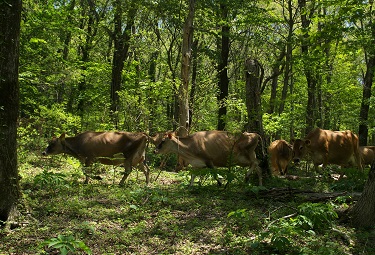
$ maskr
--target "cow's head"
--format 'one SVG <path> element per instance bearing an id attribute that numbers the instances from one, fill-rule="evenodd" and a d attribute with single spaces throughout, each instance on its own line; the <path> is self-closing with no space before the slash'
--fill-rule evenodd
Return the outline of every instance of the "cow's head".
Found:
<path id="1" fill-rule="evenodd" d="M 65 133 L 62 133 L 59 138 L 53 137 L 49 143 L 47 147 L 42 153 L 44 155 L 53 155 L 63 153 L 65 150 Z"/>
<path id="2" fill-rule="evenodd" d="M 157 148 L 158 146 L 163 140 L 164 139 L 169 136 L 167 135 L 170 134 L 175 135 L 175 132 L 171 131 L 167 131 L 165 132 L 159 132 L 152 136 L 150 136 L 150 140 Z"/>
<path id="3" fill-rule="evenodd" d="M 293 160 L 295 163 L 299 163 L 301 160 L 306 154 L 311 143 L 311 141 L 307 139 L 305 140 L 299 139 L 297 139 L 293 141 Z"/>
<path id="4" fill-rule="evenodd" d="M 175 143 L 176 138 L 175 137 L 172 133 L 168 133 L 156 147 L 156 148 L 154 151 L 155 154 L 167 154 L 172 152 L 172 149 Z"/>

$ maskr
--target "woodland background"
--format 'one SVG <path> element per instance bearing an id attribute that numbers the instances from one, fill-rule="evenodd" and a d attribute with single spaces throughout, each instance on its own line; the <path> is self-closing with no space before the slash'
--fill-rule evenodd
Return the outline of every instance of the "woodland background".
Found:
<path id="1" fill-rule="evenodd" d="M 191 130 L 225 129 L 231 131 L 243 131 L 251 116 L 246 107 L 245 74 L 245 63 L 248 58 L 257 62 L 262 66 L 259 79 L 260 115 L 265 135 L 271 138 L 289 138 L 302 136 L 315 125 L 325 129 L 342 130 L 349 129 L 360 135 L 362 145 L 373 140 L 374 127 L 371 91 L 374 63 L 373 48 L 375 37 L 372 1 L 290 1 L 199 1 L 195 2 L 194 29 L 190 70 L 189 103 Z M 32 122 L 32 129 L 24 131 L 31 135 L 50 137 L 65 131 L 71 135 L 86 130 L 117 130 L 155 132 L 175 129 L 178 125 L 179 115 L 179 89 L 181 82 L 181 67 L 182 29 L 188 13 L 188 3 L 184 1 L 117 1 L 107 0 L 31 1 L 25 0 L 23 4 L 20 50 L 21 126 L 25 127 Z"/>
<path id="2" fill-rule="evenodd" d="M 188 101 L 190 131 L 223 129 L 235 132 L 246 130 L 259 132 L 269 141 L 279 138 L 301 137 L 314 127 L 337 130 L 350 129 L 359 135 L 361 145 L 374 143 L 373 99 L 371 91 L 375 64 L 375 31 L 373 1 L 193 1 L 131 1 L 111 0 L 21 1 L 11 3 L 1 2 L 0 23 L 6 32 L 0 31 L 0 35 L 6 39 L 0 45 L 0 52 L 5 56 L 0 67 L 1 81 L 1 97 L 6 103 L 0 107 L 1 131 L 0 198 L 1 207 L 0 254 L 323 254 L 373 254 L 375 241 L 373 226 L 375 191 L 375 166 L 362 172 L 355 169 L 329 167 L 326 171 L 332 173 L 342 172 L 346 178 L 328 178 L 302 168 L 291 167 L 290 172 L 297 178 L 266 178 L 264 187 L 254 186 L 254 179 L 248 184 L 243 184 L 243 168 L 216 169 L 230 182 L 226 189 L 218 188 L 205 169 L 196 170 L 202 177 L 195 187 L 188 187 L 189 171 L 175 173 L 168 171 L 174 166 L 175 158 L 170 158 L 169 169 L 158 169 L 161 158 L 147 153 L 153 181 L 146 187 L 142 176 L 135 169 L 123 188 L 117 185 L 121 169 L 94 165 L 93 171 L 101 175 L 101 179 L 84 186 L 80 162 L 66 156 L 44 157 L 40 155 L 50 137 L 66 132 L 71 135 L 87 130 L 117 130 L 153 132 L 171 130 L 181 127 L 181 101 Z M 191 52 L 183 55 L 185 34 L 189 19 L 192 23 Z M 354 222 L 346 217 L 348 208 L 353 208 Z M 188 77 L 184 68 L 186 55 L 190 60 Z M 15 123 L 19 113 L 20 117 L 17 129 Z M 17 206 L 16 214 L 8 215 Z M 20 49 L 16 44 L 20 35 Z M 321 194 L 314 201 L 314 193 Z M 21 33 L 16 23 L 21 22 Z M 18 87 L 20 108 L 18 113 Z M 360 225 L 371 226 L 365 230 Z"/>

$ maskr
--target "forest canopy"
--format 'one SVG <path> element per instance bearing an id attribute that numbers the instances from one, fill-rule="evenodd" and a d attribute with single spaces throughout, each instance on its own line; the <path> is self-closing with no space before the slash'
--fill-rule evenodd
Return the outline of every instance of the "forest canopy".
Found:
<path id="1" fill-rule="evenodd" d="M 192 131 L 217 129 L 219 117 L 224 120 L 224 129 L 231 131 L 242 131 L 248 120 L 246 105 L 245 80 L 245 62 L 248 58 L 257 60 L 262 67 L 261 86 L 261 114 L 265 134 L 272 138 L 298 136 L 304 135 L 305 130 L 317 126 L 327 129 L 338 130 L 351 129 L 357 134 L 361 123 L 368 128 L 370 140 L 373 133 L 373 115 L 371 89 L 366 81 L 373 53 L 374 29 L 372 23 L 372 3 L 356 1 L 229 1 L 197 1 L 195 5 L 194 30 L 189 91 L 189 105 Z M 65 131 L 72 134 L 85 130 L 118 130 L 152 132 L 176 129 L 178 125 L 178 99 L 181 80 L 181 64 L 182 28 L 188 12 L 188 3 L 184 1 L 163 0 L 157 1 L 81 0 L 38 1 L 24 0 L 23 5 L 20 51 L 21 122 L 32 120 L 33 126 L 47 137 Z M 227 94 L 221 97 L 222 71 L 219 67 L 227 50 Z M 224 116 L 219 116 L 218 112 L 221 107 L 227 108 Z M 359 115 L 363 107 L 368 109 L 368 115 Z M 365 88 L 371 92 L 365 96 Z"/>

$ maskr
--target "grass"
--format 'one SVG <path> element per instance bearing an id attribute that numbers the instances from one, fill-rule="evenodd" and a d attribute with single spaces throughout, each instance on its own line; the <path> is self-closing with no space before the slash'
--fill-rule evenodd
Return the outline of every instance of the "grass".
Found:
<path id="1" fill-rule="evenodd" d="M 336 254 L 375 254 L 375 234 L 373 230 L 357 230 L 333 217 L 328 222 L 313 226 L 316 221 L 302 214 L 298 208 L 305 202 L 298 198 L 287 200 L 265 199 L 257 195 L 257 178 L 254 174 L 252 184 L 246 185 L 242 182 L 244 173 L 238 168 L 233 173 L 236 177 L 227 188 L 218 187 L 214 178 L 204 178 L 201 184 L 189 187 L 189 176 L 186 172 L 178 173 L 161 171 L 152 166 L 152 183 L 146 187 L 143 174 L 134 171 L 123 188 L 117 185 L 121 177 L 121 168 L 98 166 L 94 169 L 101 174 L 103 180 L 93 180 L 87 185 L 83 184 L 84 177 L 78 163 L 69 157 L 59 156 L 43 158 L 32 153 L 20 155 L 20 171 L 23 196 L 18 209 L 20 213 L 12 219 L 18 223 L 15 227 L 0 230 L 0 254 L 60 254 L 62 245 L 75 250 L 68 254 L 83 254 L 90 253 L 79 245 L 83 244 L 94 254 Z M 265 188 L 288 187 L 326 192 L 339 190 L 361 191 L 367 175 L 357 174 L 349 169 L 345 174 L 349 177 L 336 182 L 330 179 L 306 178 L 293 181 L 277 178 L 265 180 Z M 330 207 L 337 208 L 344 206 L 345 201 L 331 201 L 319 208 L 322 215 L 318 220 L 324 220 Z M 308 204 L 304 208 L 311 208 L 310 213 L 319 210 Z"/>

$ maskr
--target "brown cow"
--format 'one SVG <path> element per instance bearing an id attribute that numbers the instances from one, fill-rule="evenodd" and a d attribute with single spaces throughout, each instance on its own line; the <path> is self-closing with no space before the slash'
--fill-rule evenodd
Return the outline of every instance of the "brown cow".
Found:
<path id="1" fill-rule="evenodd" d="M 292 159 L 293 155 L 293 152 L 292 145 L 287 142 L 288 141 L 282 140 L 276 140 L 272 142 L 268 148 L 268 151 L 271 158 L 271 162 L 272 168 L 274 174 L 286 175 L 287 169 L 289 163 Z"/>
<path id="2" fill-rule="evenodd" d="M 150 141 L 156 146 L 157 146 L 161 143 L 164 138 L 168 137 L 168 134 L 171 134 L 175 136 L 176 134 L 176 132 L 172 131 L 166 131 L 164 132 L 158 132 L 156 133 L 152 136 L 150 136 Z"/>
<path id="3" fill-rule="evenodd" d="M 361 157 L 362 168 L 363 167 L 365 167 L 367 165 L 371 165 L 374 160 L 375 160 L 375 146 L 360 146 L 359 149 Z"/>
<path id="4" fill-rule="evenodd" d="M 306 154 L 310 154 L 316 171 L 320 164 L 323 164 L 323 168 L 329 164 L 334 164 L 342 166 L 348 164 L 352 158 L 354 159 L 356 166 L 362 170 L 360 158 L 358 137 L 349 130 L 345 131 L 337 131 L 323 130 L 319 128 L 316 128 L 309 133 L 304 139 L 296 139 L 293 144 L 294 162 L 298 163 Z"/>
<path id="5" fill-rule="evenodd" d="M 362 168 L 366 167 L 367 165 L 371 165 L 372 163 L 375 159 L 375 146 L 359 146 L 360 157 L 361 159 Z M 355 166 L 355 161 L 356 160 L 352 159 L 351 160 L 349 163 L 350 166 Z"/>
<path id="6" fill-rule="evenodd" d="M 156 133 L 152 136 L 150 136 L 150 140 L 155 146 L 156 147 L 166 138 L 170 135 L 175 136 L 177 136 L 177 133 L 174 131 L 168 131 L 164 132 L 158 132 Z M 176 166 L 175 167 L 174 171 L 178 172 L 188 165 L 183 161 L 184 160 L 180 157 L 178 157 L 178 162 Z M 161 162 L 159 167 L 161 168 L 165 166 L 168 159 L 168 155 L 166 155 L 166 156 Z"/>
<path id="7" fill-rule="evenodd" d="M 124 164 L 125 172 L 120 182 L 122 186 L 132 170 L 132 166 L 139 165 L 146 177 L 146 183 L 149 184 L 149 169 L 145 162 L 145 150 L 148 139 L 147 135 L 143 133 L 119 132 L 98 132 L 88 131 L 73 137 L 65 137 L 65 132 L 58 138 L 55 137 L 50 141 L 48 146 L 43 153 L 43 155 L 54 155 L 56 154 L 65 153 L 79 159 L 84 166 L 89 166 L 96 161 L 108 165 L 117 165 Z M 85 183 L 88 183 L 88 176 L 86 175 Z"/>
<path id="8" fill-rule="evenodd" d="M 246 179 L 248 179 L 250 172 L 256 169 L 258 174 L 259 181 L 259 185 L 262 185 L 262 174 L 261 170 L 258 166 L 258 162 L 256 158 L 255 149 L 260 138 L 258 134 L 245 132 L 238 137 L 236 137 L 224 131 L 200 131 L 185 137 L 178 137 L 170 134 L 159 144 L 155 150 L 155 153 L 165 154 L 172 153 L 176 153 L 184 161 L 186 165 L 190 164 L 193 168 L 202 168 L 207 167 L 209 168 L 231 166 L 229 165 L 249 166 L 250 170 L 246 175 Z M 190 184 L 193 185 L 194 177 L 193 175 Z"/>

